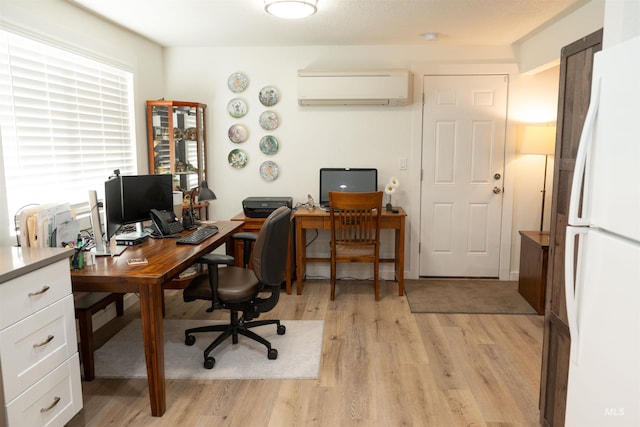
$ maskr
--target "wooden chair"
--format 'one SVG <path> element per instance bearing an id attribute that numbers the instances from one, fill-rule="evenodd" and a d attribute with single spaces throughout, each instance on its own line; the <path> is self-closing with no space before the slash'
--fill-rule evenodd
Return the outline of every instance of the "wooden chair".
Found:
<path id="1" fill-rule="evenodd" d="M 357 262 L 372 263 L 374 267 L 374 280 L 375 300 L 380 301 L 378 277 L 379 273 L 379 258 L 380 224 L 383 192 L 350 193 L 340 192 L 329 192 L 329 203 L 331 227 L 331 300 L 335 300 L 336 267 L 338 262 Z"/>

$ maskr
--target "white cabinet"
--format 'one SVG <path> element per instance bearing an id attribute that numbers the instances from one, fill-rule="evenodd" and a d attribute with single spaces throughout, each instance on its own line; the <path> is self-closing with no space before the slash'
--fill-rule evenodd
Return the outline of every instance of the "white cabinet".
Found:
<path id="1" fill-rule="evenodd" d="M 74 311 L 68 258 L 74 251 L 44 248 L 0 248 L 0 426 L 64 426 L 82 407 L 82 397 L 79 361 L 76 339 Z"/>

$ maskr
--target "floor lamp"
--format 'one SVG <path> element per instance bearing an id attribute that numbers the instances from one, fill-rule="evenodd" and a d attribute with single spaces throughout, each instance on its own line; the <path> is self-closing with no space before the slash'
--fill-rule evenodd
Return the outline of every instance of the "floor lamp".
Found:
<path id="1" fill-rule="evenodd" d="M 545 205 L 548 156 L 554 154 L 555 144 L 555 137 L 556 129 L 554 125 L 544 124 L 529 124 L 525 126 L 521 142 L 520 149 L 520 154 L 536 154 L 545 156 L 544 179 L 543 183 L 541 208 L 540 231 L 543 231 L 543 225 Z"/>

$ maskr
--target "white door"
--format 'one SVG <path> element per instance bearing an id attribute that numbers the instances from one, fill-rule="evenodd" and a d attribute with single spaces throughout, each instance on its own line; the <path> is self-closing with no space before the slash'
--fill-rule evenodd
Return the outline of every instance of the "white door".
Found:
<path id="1" fill-rule="evenodd" d="M 508 77 L 504 75 L 454 75 L 450 76 L 424 76 L 424 96 L 422 150 L 422 164 L 420 252 L 420 276 L 461 277 L 499 277 L 499 264 L 504 154 Z"/>

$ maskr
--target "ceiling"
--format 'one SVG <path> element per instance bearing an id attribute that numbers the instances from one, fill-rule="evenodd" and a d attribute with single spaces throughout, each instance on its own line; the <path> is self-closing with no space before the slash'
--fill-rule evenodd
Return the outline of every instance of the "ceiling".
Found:
<path id="1" fill-rule="evenodd" d="M 473 46 L 510 45 L 528 36 L 585 4 L 589 0 L 319 0 L 317 13 L 310 17 L 298 20 L 286 20 L 273 17 L 265 12 L 263 0 L 66 0 L 71 3 L 167 47 L 184 46 L 268 46 L 333 45 L 422 45 L 432 43 Z M 436 32 L 441 34 L 437 42 L 427 42 L 419 36 L 426 32 Z"/>

